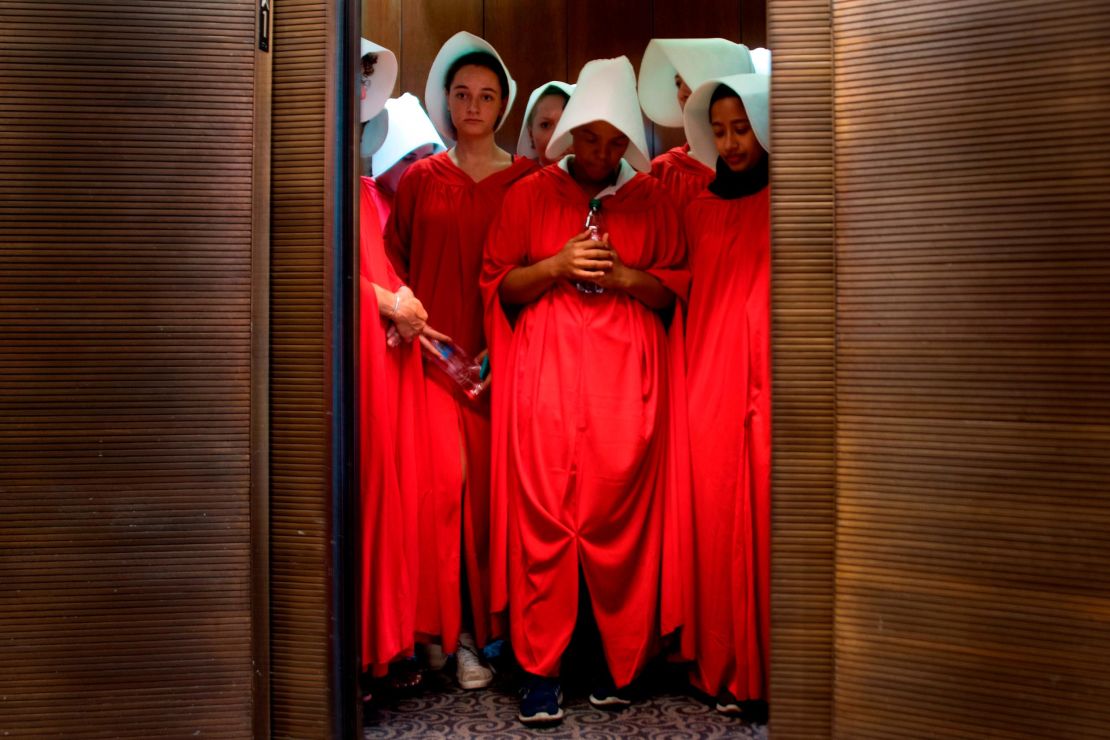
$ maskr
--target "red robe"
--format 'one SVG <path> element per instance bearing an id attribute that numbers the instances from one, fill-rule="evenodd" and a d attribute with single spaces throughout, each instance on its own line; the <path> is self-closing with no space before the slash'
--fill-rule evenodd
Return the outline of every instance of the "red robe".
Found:
<path id="1" fill-rule="evenodd" d="M 555 164 L 522 181 L 510 191 L 487 241 L 482 286 L 487 303 L 487 325 L 494 361 L 494 531 L 508 531 L 507 571 L 495 571 L 495 608 L 508 599 L 514 652 L 526 672 L 554 676 L 575 625 L 581 567 L 612 675 L 619 687 L 630 683 L 656 648 L 660 630 L 660 590 L 668 443 L 670 438 L 668 338 L 661 316 L 622 291 L 585 296 L 568 282 L 557 283 L 532 303 L 505 313 L 498 296 L 499 284 L 512 269 L 555 255 L 570 237 L 581 231 L 590 200 L 570 176 Z M 685 296 L 689 278 L 677 215 L 657 180 L 638 174 L 602 203 L 613 245 L 627 265 L 652 273 L 680 297 Z M 506 543 L 496 543 L 494 562 L 505 555 Z"/>
<path id="2" fill-rule="evenodd" d="M 476 640 L 481 645 L 504 627 L 489 621 L 489 498 L 490 422 L 488 397 L 475 402 L 468 400 L 453 381 L 434 368 L 427 373 L 426 400 L 429 423 L 427 457 L 434 462 L 431 472 L 434 482 L 431 497 L 421 505 L 419 517 L 422 524 L 420 582 L 416 627 L 423 639 L 441 639 L 445 652 L 454 652 L 463 623 L 460 556 L 465 558 L 465 572 Z M 535 168 L 531 160 L 516 158 L 511 166 L 476 183 L 443 152 L 414 163 L 400 179 L 387 232 L 387 249 L 400 276 L 409 284 L 428 312 L 430 326 L 448 335 L 473 357 L 485 348 L 482 299 L 479 287 L 483 243 L 508 187 Z"/>
<path id="3" fill-rule="evenodd" d="M 686 144 L 671 149 L 652 160 L 651 174 L 660 180 L 671 195 L 677 211 L 681 215 L 689 203 L 706 189 L 715 177 L 715 172 L 689 155 L 690 147 Z"/>
<path id="4" fill-rule="evenodd" d="M 375 207 L 381 225 L 383 229 L 389 220 L 392 210 L 394 198 L 394 194 L 384 188 L 372 178 L 366 178 L 361 178 L 365 187 L 370 187 L 369 194 Z"/>
<path id="5" fill-rule="evenodd" d="M 360 291 L 358 388 L 359 396 L 359 450 L 361 493 L 361 533 L 360 624 L 362 631 L 362 667 L 382 676 L 391 661 L 413 652 L 418 557 L 417 538 L 417 505 L 421 483 L 418 479 L 419 452 L 423 445 L 424 383 L 419 347 L 414 342 L 390 349 L 385 342 L 389 322 L 379 315 L 373 283 L 394 291 L 402 285 L 385 254 L 381 223 L 374 203 L 376 187 L 371 179 L 363 177 L 360 201 Z"/>
<path id="6" fill-rule="evenodd" d="M 737 700 L 765 699 L 770 655 L 769 639 L 771 390 L 769 302 L 769 187 L 753 195 L 726 201 L 706 191 L 692 202 L 684 215 L 692 276 L 687 331 L 687 378 L 691 455 L 694 486 L 696 601 L 694 682 L 711 696 L 727 689 Z"/>

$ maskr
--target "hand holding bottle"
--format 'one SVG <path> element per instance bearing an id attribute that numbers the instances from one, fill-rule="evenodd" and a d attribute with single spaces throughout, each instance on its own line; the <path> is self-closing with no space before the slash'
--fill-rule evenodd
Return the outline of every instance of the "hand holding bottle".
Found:
<path id="1" fill-rule="evenodd" d="M 612 266 L 610 251 L 605 242 L 592 238 L 586 229 L 570 238 L 559 253 L 553 258 L 556 277 L 580 281 L 595 281 L 601 278 Z"/>

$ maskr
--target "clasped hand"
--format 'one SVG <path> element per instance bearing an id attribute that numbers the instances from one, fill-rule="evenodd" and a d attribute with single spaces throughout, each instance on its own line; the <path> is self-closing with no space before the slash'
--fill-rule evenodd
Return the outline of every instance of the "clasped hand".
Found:
<path id="1" fill-rule="evenodd" d="M 555 272 L 557 277 L 571 280 L 592 282 L 608 288 L 617 286 L 624 269 L 617 253 L 610 245 L 608 232 L 599 240 L 592 239 L 588 229 L 572 237 L 555 257 Z"/>

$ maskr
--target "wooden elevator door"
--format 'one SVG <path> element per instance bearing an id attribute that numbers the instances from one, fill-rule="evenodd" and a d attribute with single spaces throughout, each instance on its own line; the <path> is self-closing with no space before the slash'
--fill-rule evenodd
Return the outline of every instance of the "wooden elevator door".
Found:
<path id="1" fill-rule="evenodd" d="M 264 604 L 252 591 L 252 570 L 264 553 L 258 532 L 265 454 L 251 454 L 265 416 L 252 389 L 265 355 L 265 317 L 255 310 L 265 241 L 257 226 L 267 192 L 257 151 L 256 76 L 262 73 L 254 0 L 189 0 L 172 4 L 126 1 L 66 3 L 0 2 L 0 540 L 0 735 L 18 737 L 248 737 L 265 726 L 265 692 L 251 661 L 265 655 Z"/>

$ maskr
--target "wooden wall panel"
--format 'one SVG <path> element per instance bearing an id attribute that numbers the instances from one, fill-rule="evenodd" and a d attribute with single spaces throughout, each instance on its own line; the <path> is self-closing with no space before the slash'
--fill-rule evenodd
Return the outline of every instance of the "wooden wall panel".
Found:
<path id="1" fill-rule="evenodd" d="M 255 293 L 253 263 L 265 254 L 254 223 L 265 173 L 257 161 L 256 75 L 255 2 L 186 0 L 169 7 L 146 2 L 0 3 L 0 320 L 0 665 L 0 735 L 15 737 L 250 737 L 265 726 L 252 726 L 252 554 L 265 553 L 252 540 L 252 486 L 264 486 L 251 475 L 258 418 L 252 414 L 253 356 L 265 349 L 252 334 Z"/>
<path id="2" fill-rule="evenodd" d="M 361 18 L 362 36 L 392 51 L 400 58 L 402 47 L 401 28 L 402 0 L 361 0 Z M 399 72 L 392 97 L 398 97 L 402 91 L 402 76 Z"/>
<path id="3" fill-rule="evenodd" d="M 834 249 L 835 217 L 831 12 L 828 0 L 773 0 L 768 7 L 768 35 L 774 51 L 772 189 L 772 267 L 774 410 L 772 532 L 772 617 L 771 736 L 776 739 L 816 740 L 831 737 L 833 670 L 833 566 L 835 522 L 834 369 L 836 346 L 836 294 Z"/>
<path id="4" fill-rule="evenodd" d="M 568 57 L 567 0 L 484 0 L 485 38 L 498 50 L 518 85 L 517 98 L 507 120 L 497 136 L 499 144 L 508 151 L 515 151 L 526 104 L 532 90 L 550 80 L 566 80 L 578 71 L 568 71 Z M 529 33 L 522 33 L 522 29 L 530 29 Z"/>
<path id="5" fill-rule="evenodd" d="M 1110 7 L 1100 2 L 931 2 L 910 6 L 859 0 L 836 3 L 838 523 L 836 625 L 836 730 L 842 738 L 1030 737 L 1034 715 L 1048 719 L 1053 737 L 1105 737 L 1110 723 L 1110 570 L 1105 496 L 1110 469 L 1110 255 L 1106 247 L 1110 233 L 1110 100 L 1105 91 L 1110 72 Z"/>
<path id="6" fill-rule="evenodd" d="M 444 42 L 459 31 L 467 31 L 480 36 L 484 35 L 483 0 L 402 0 L 402 39 L 399 53 L 400 71 L 399 76 L 402 90 L 411 92 L 423 101 L 428 72 L 436 54 Z"/>

